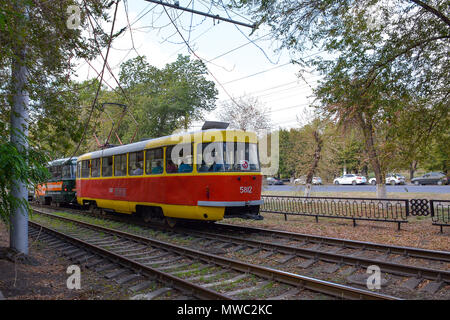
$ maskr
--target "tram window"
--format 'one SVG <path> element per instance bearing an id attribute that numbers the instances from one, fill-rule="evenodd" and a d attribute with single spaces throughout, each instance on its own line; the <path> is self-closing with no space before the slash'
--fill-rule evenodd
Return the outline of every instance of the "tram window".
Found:
<path id="1" fill-rule="evenodd" d="M 112 175 L 112 165 L 113 163 L 112 156 L 108 157 L 103 157 L 102 160 L 102 176 L 105 177 L 111 177 Z"/>
<path id="2" fill-rule="evenodd" d="M 60 180 L 62 175 L 62 166 L 54 166 L 53 169 L 52 175 L 55 180 Z"/>
<path id="3" fill-rule="evenodd" d="M 81 161 L 77 163 L 77 178 L 80 178 L 81 176 Z"/>
<path id="4" fill-rule="evenodd" d="M 114 158 L 114 176 L 125 176 L 126 174 L 127 162 L 127 158 L 126 154 L 121 154 L 123 155 L 115 155 Z"/>
<path id="5" fill-rule="evenodd" d="M 128 171 L 129 175 L 133 176 L 142 175 L 143 173 L 143 151 L 141 151 L 137 152 L 129 153 L 129 162 Z"/>
<path id="6" fill-rule="evenodd" d="M 179 144 L 178 145 L 172 146 L 166 148 L 166 173 L 188 173 L 192 172 L 193 166 L 193 144 Z"/>
<path id="7" fill-rule="evenodd" d="M 210 143 L 201 143 L 197 145 L 197 168 L 198 172 L 212 172 L 225 171 L 229 170 L 230 166 L 224 163 L 224 152 L 225 146 L 223 142 L 212 142 Z"/>
<path id="8" fill-rule="evenodd" d="M 198 172 L 225 172 L 254 171 L 260 171 L 258 156 L 257 144 L 253 143 L 231 142 L 214 142 L 210 143 L 197 144 L 197 168 Z"/>
<path id="9" fill-rule="evenodd" d="M 164 161 L 163 158 L 163 149 L 161 148 L 155 148 L 157 149 L 147 150 L 146 153 L 146 164 L 145 168 L 146 174 L 159 174 L 163 173 L 163 165 Z"/>
<path id="10" fill-rule="evenodd" d="M 81 177 L 84 178 L 88 178 L 90 174 L 90 165 L 89 160 L 83 160 L 82 162 L 81 173 Z"/>
<path id="11" fill-rule="evenodd" d="M 98 159 L 92 159 L 91 162 L 91 176 L 94 177 L 100 177 L 100 158 L 96 158 Z"/>
<path id="12" fill-rule="evenodd" d="M 67 164 L 62 166 L 62 178 L 65 179 L 69 179 L 73 178 L 72 171 L 71 172 L 72 165 Z"/>

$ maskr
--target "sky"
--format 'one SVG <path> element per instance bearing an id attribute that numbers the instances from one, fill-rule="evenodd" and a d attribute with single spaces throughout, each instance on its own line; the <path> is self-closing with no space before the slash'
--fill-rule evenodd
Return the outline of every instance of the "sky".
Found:
<path id="1" fill-rule="evenodd" d="M 299 127 L 300 123 L 305 121 L 305 110 L 313 100 L 311 89 L 319 78 L 318 73 L 302 70 L 302 77 L 299 77 L 300 67 L 291 63 L 291 58 L 286 50 L 278 50 L 280 43 L 272 38 L 268 27 L 262 27 L 251 34 L 251 28 L 245 27 L 214 19 L 167 7 L 167 13 L 172 17 L 171 21 L 164 10 L 163 6 L 142 0 L 120 1 L 116 19 L 115 32 L 128 26 L 128 20 L 131 27 L 113 41 L 108 58 L 108 62 L 114 74 L 106 73 L 104 79 L 112 88 L 117 86 L 114 77 L 118 79 L 120 64 L 138 55 L 145 55 L 150 64 L 160 68 L 176 60 L 178 54 L 189 55 L 193 59 L 201 58 L 206 64 L 209 74 L 207 78 L 215 82 L 219 93 L 217 103 L 218 109 L 205 115 L 206 120 L 218 120 L 221 102 L 230 101 L 230 96 L 235 97 L 250 95 L 257 98 L 261 105 L 268 110 L 273 129 Z M 211 6 L 209 1 L 193 0 L 180 0 L 178 5 L 250 24 L 254 22 L 242 12 L 234 10 L 230 11 L 216 6 Z M 99 72 L 102 68 L 103 60 L 99 58 L 89 64 L 83 60 L 79 62 L 75 80 L 82 81 L 97 76 L 95 69 Z M 190 129 L 197 129 L 202 123 L 194 123 Z M 196 54 L 190 53 L 183 37 Z M 112 24 L 104 24 L 104 30 L 110 30 Z M 183 38 L 179 34 L 172 21 L 175 23 Z M 113 16 L 114 4 L 109 15 Z M 163 0 L 172 4 L 174 0 Z M 104 48 L 103 55 L 107 52 Z"/>

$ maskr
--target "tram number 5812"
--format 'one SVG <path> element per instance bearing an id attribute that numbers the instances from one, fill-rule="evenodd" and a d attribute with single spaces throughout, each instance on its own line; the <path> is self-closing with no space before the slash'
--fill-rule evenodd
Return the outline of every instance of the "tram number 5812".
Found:
<path id="1" fill-rule="evenodd" d="M 240 192 L 241 194 L 246 193 L 252 193 L 252 186 L 245 187 L 241 186 L 240 188 Z"/>

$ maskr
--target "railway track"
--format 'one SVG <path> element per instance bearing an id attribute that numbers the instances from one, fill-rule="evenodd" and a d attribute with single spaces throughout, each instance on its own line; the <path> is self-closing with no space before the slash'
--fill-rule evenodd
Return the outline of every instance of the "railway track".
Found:
<path id="1" fill-rule="evenodd" d="M 194 226 L 188 229 L 179 228 L 173 229 L 151 226 L 169 234 L 174 233 L 192 237 L 185 243 L 189 246 L 199 247 L 210 252 L 235 257 L 245 261 L 257 260 L 258 263 L 290 272 L 297 273 L 300 269 L 303 274 L 312 273 L 316 278 L 316 271 L 320 269 L 321 277 L 328 279 L 333 275 L 344 274 L 337 278 L 345 283 L 365 287 L 368 275 L 365 271 L 370 266 L 378 266 L 383 274 L 382 281 L 383 291 L 392 295 L 405 294 L 406 298 L 410 292 L 419 291 L 431 298 L 438 292 L 448 298 L 450 294 L 447 286 L 450 282 L 450 275 L 449 268 L 450 252 L 437 251 L 406 247 L 392 246 L 372 243 L 316 236 L 292 233 L 288 232 L 218 223 L 211 226 L 208 231 L 200 230 Z M 150 225 L 135 221 L 125 220 L 115 216 L 107 218 L 129 223 L 138 224 L 145 227 Z"/>
<path id="2" fill-rule="evenodd" d="M 119 284 L 128 286 L 130 290 L 136 292 L 136 298 L 156 298 L 173 291 L 173 296 L 201 299 L 299 299 L 323 297 L 345 299 L 396 299 L 395 297 L 317 279 L 257 265 L 146 237 L 130 233 L 34 210 L 36 219 L 41 222 L 30 221 L 31 235 L 36 237 L 44 232 L 51 248 L 61 251 L 72 259 L 99 272 L 106 272 L 105 277 L 116 280 Z M 178 239 L 190 238 L 189 235 L 177 234 Z M 149 293 L 144 291 L 148 288 L 153 288 Z"/>

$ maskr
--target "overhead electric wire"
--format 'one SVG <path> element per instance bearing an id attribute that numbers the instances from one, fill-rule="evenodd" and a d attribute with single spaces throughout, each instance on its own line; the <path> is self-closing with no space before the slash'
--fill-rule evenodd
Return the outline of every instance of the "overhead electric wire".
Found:
<path id="1" fill-rule="evenodd" d="M 289 64 L 293 64 L 292 61 L 276 66 L 259 72 L 245 76 L 240 78 L 234 79 L 230 81 L 224 83 L 224 85 L 242 80 L 251 77 L 264 73 L 280 68 L 285 66 Z M 304 58 L 306 58 L 311 57 L 322 53 L 326 51 L 324 50 L 319 52 L 311 54 Z"/>
<path id="2" fill-rule="evenodd" d="M 135 47 L 133 35 L 133 32 L 130 24 L 128 12 L 128 7 L 127 0 L 123 0 L 124 6 L 126 17 L 128 28 L 130 32 L 130 36 L 132 44 L 132 48 L 136 53 L 139 57 L 140 55 Z"/>
<path id="3" fill-rule="evenodd" d="M 304 104 L 300 104 L 292 106 L 281 108 L 282 109 L 272 110 L 271 110 L 266 113 L 273 113 L 287 110 L 303 106 L 306 106 L 310 104 L 311 103 L 302 103 Z"/>
<path id="4" fill-rule="evenodd" d="M 150 4 L 149 4 L 142 10 L 141 11 L 138 15 L 137 15 L 135 20 L 131 23 L 131 27 L 132 26 L 140 20 L 145 16 L 151 11 L 157 7 L 158 5 L 156 4 L 150 9 L 141 16 L 139 17 L 140 14 L 144 11 L 149 7 L 152 5 Z"/>
<path id="5" fill-rule="evenodd" d="M 129 102 L 127 103 L 131 103 L 131 99 L 128 96 L 125 91 L 122 87 L 120 83 L 115 76 L 107 60 L 103 55 L 100 49 L 99 53 L 101 57 L 106 65 L 106 67 L 111 75 L 114 79 L 117 85 L 121 91 L 123 96 Z M 95 18 L 91 16 L 90 12 L 87 9 L 87 16 L 90 24 L 93 29 L 94 29 L 94 25 L 92 21 L 93 19 L 94 21 L 99 28 L 100 26 L 98 22 Z M 99 44 L 95 35 L 94 33 L 94 40 L 99 48 Z M 109 53 L 110 46 L 108 46 L 108 51 Z M 121 29 L 122 32 L 125 29 Z M 116 0 L 119 1 L 121 0 Z"/>
<path id="6" fill-rule="evenodd" d="M 253 94 L 267 91 L 289 85 L 294 83 L 298 83 L 298 80 L 293 80 L 295 81 L 288 82 L 283 84 L 268 88 L 255 91 L 249 93 L 249 94 Z"/>
<path id="7" fill-rule="evenodd" d="M 96 104 L 103 80 L 104 73 L 107 62 L 108 57 L 112 40 L 113 34 L 116 18 L 119 0 L 117 0 L 112 23 L 110 35 L 106 53 L 101 73 L 100 80 L 94 99 L 90 110 L 88 118 L 84 127 L 82 135 L 80 140 L 77 146 L 72 155 L 68 161 L 70 161 L 75 155 L 78 151 L 80 147 L 82 142 L 84 139 Z M 84 2 L 86 10 L 87 12 L 87 6 L 85 2 Z"/>
<path id="8" fill-rule="evenodd" d="M 193 12 L 193 13 L 209 17 L 215 19 L 223 21 L 232 23 L 236 25 L 236 24 L 247 27 L 254 29 L 255 25 L 251 25 L 230 19 L 225 18 L 218 16 L 220 15 L 215 15 L 203 12 L 196 10 L 192 10 L 188 8 L 182 7 L 176 4 L 165 3 L 165 2 L 154 0 L 145 0 L 145 1 L 154 3 L 162 5 L 167 14 L 167 10 L 165 9 L 166 5 L 168 7 L 175 8 L 175 9 L 189 12 Z"/>
<path id="9" fill-rule="evenodd" d="M 297 83 L 297 85 L 295 86 L 275 91 L 260 95 L 255 95 L 256 92 L 258 92 L 258 91 L 248 93 L 245 93 L 245 95 L 250 95 L 254 97 L 254 98 L 261 99 L 261 98 L 270 96 L 278 94 L 282 92 L 288 91 L 290 90 L 303 89 L 308 86 L 306 84 L 300 85 L 298 85 L 298 81 L 294 81 L 287 84 Z M 260 90 L 259 92 L 264 92 L 269 90 Z M 225 102 L 229 101 L 228 99 L 227 100 L 223 100 L 220 102 Z M 303 90 L 302 90 L 295 94 L 298 94 L 303 92 Z M 281 87 L 283 86 L 277 86 L 273 88 Z M 270 102 L 266 102 L 264 103 L 269 103 L 273 101 L 268 101 Z"/>
<path id="10" fill-rule="evenodd" d="M 192 28 L 193 20 L 194 13 L 192 11 L 191 16 L 190 23 L 189 32 L 189 33 L 187 41 L 189 43 L 190 41 Z M 194 8 L 194 0 L 192 0 L 192 8 Z"/>
<path id="11" fill-rule="evenodd" d="M 178 43 L 170 41 L 168 40 L 177 34 L 177 31 L 175 31 L 168 37 L 161 42 L 159 43 L 164 44 L 162 43 L 167 42 L 173 44 L 183 44 L 183 42 L 178 42 Z M 174 23 L 183 15 L 184 11 L 181 11 L 177 16 L 173 18 Z M 192 2 L 194 0 L 190 0 L 190 1 L 187 6 L 189 6 Z M 183 28 L 182 24 L 180 27 L 181 28 L 186 31 L 188 31 Z M 170 25 L 172 23 L 168 23 L 166 26 Z M 175 13 L 174 14 L 175 16 Z"/>
<path id="12" fill-rule="evenodd" d="M 292 63 L 290 62 L 288 62 L 281 65 L 276 66 L 262 71 L 257 72 L 253 74 L 248 75 L 240 78 L 234 79 L 230 81 L 223 83 L 223 85 L 225 85 L 239 81 L 252 77 L 257 75 L 271 71 L 288 65 Z"/>
<path id="13" fill-rule="evenodd" d="M 184 37 L 177 27 L 176 25 L 168 13 L 165 7 L 163 7 L 167 15 L 180 36 L 183 40 L 190 51 L 196 58 L 203 62 L 203 59 L 199 57 L 186 41 Z M 207 71 L 215 80 L 222 88 L 224 91 L 235 104 L 239 106 L 239 105 L 234 99 L 228 92 L 223 85 L 214 75 L 207 67 Z"/>
<path id="14" fill-rule="evenodd" d="M 261 39 L 271 34 L 269 33 L 268 33 L 254 40 L 249 41 L 243 44 L 228 51 L 215 57 L 209 60 L 211 61 L 215 60 L 226 55 L 250 44 L 253 42 L 259 41 Z"/>
<path id="15" fill-rule="evenodd" d="M 278 61 L 274 62 L 269 57 L 266 52 L 246 35 L 235 23 L 235 28 L 248 40 L 252 42 L 263 54 L 270 63 L 274 64 L 278 64 L 281 56 L 281 53 L 279 57 L 278 56 Z M 231 17 L 225 5 L 222 0 L 219 0 L 228 17 L 231 19 Z"/>
<path id="16" fill-rule="evenodd" d="M 297 84 L 298 85 L 287 88 L 282 89 L 267 93 L 263 94 L 257 95 L 257 97 L 265 97 L 269 96 L 283 92 L 293 90 L 300 89 L 302 89 L 309 86 L 306 84 Z"/>
<path id="17" fill-rule="evenodd" d="M 203 32 L 198 36 L 191 41 L 195 41 L 208 32 L 215 26 L 213 25 L 208 28 L 208 29 Z M 184 44 L 183 42 L 183 46 L 178 49 L 174 52 L 168 56 L 169 58 L 176 54 L 177 53 L 185 48 Z"/>

